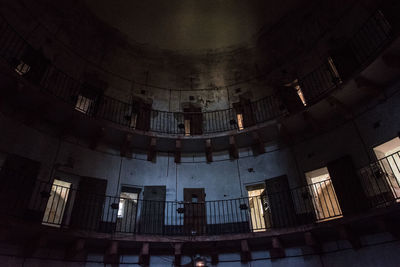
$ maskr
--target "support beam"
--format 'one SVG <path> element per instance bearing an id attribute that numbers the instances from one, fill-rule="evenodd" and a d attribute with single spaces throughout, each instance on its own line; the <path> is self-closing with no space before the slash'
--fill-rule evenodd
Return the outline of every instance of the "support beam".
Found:
<path id="1" fill-rule="evenodd" d="M 181 163 L 181 152 L 182 144 L 181 140 L 176 140 L 175 155 L 174 154 L 175 158 L 175 163 Z"/>
<path id="2" fill-rule="evenodd" d="M 143 243 L 142 246 L 141 251 L 139 257 L 139 264 L 143 266 L 149 266 L 150 257 L 149 250 L 149 243 Z"/>
<path id="3" fill-rule="evenodd" d="M 269 250 L 271 258 L 273 259 L 282 258 L 286 256 L 285 251 L 285 250 L 281 241 L 278 237 L 273 237 L 271 241 L 272 244 L 271 245 L 272 248 Z"/>
<path id="4" fill-rule="evenodd" d="M 247 240 L 241 240 L 241 262 L 244 263 L 251 261 L 251 253 L 248 244 Z"/>
<path id="5" fill-rule="evenodd" d="M 11 102 L 14 98 L 15 97 L 22 94 L 25 89 L 25 85 L 24 84 L 13 77 L 11 76 L 7 76 L 9 77 L 2 76 L 2 88 L 0 91 L 0 102 L 3 106 L 3 103 L 7 103 Z"/>
<path id="6" fill-rule="evenodd" d="M 358 235 L 350 226 L 346 225 L 342 225 L 338 227 L 338 230 L 340 239 L 345 240 L 347 240 L 352 246 L 354 250 L 358 249 L 362 247 L 360 239 Z"/>
<path id="7" fill-rule="evenodd" d="M 207 163 L 209 163 L 213 161 L 212 152 L 212 148 L 211 139 L 206 139 L 205 142 L 205 150 Z"/>
<path id="8" fill-rule="evenodd" d="M 265 153 L 265 150 L 264 143 L 259 134 L 257 131 L 253 131 L 252 133 L 253 143 L 253 149 L 256 153 L 256 155 L 263 154 Z"/>
<path id="9" fill-rule="evenodd" d="M 177 266 L 181 266 L 182 251 L 183 243 L 176 243 L 174 246 L 174 254 L 175 258 L 174 265 Z"/>
<path id="10" fill-rule="evenodd" d="M 121 146 L 121 148 L 120 153 L 121 157 L 125 157 L 130 158 L 132 157 L 132 153 L 130 149 L 131 142 L 133 137 L 132 134 L 128 134 L 130 133 L 126 134 L 123 142 Z"/>
<path id="11" fill-rule="evenodd" d="M 76 120 L 74 115 L 72 115 L 66 119 L 60 123 L 59 123 L 57 128 L 58 136 L 61 138 L 65 137 L 71 133 L 74 128 L 75 130 Z"/>
<path id="12" fill-rule="evenodd" d="M 86 259 L 86 255 L 85 246 L 86 240 L 84 239 L 78 239 L 68 248 L 67 249 L 65 255 L 65 259 L 68 260 L 84 260 Z"/>
<path id="13" fill-rule="evenodd" d="M 375 95 L 383 99 L 386 99 L 386 95 L 385 97 L 383 90 L 384 86 L 366 78 L 360 75 L 361 76 L 356 77 L 355 80 L 357 87 L 361 89 L 367 90 L 370 94 Z"/>
<path id="14" fill-rule="evenodd" d="M 89 145 L 89 147 L 91 150 L 95 150 L 97 147 L 100 141 L 104 138 L 105 132 L 105 127 L 100 127 L 93 133 L 93 137 L 92 135 Z"/>
<path id="15" fill-rule="evenodd" d="M 326 98 L 326 99 L 329 104 L 337 110 L 337 112 L 341 114 L 344 118 L 348 120 L 353 118 L 353 114 L 350 108 L 346 105 L 333 96 L 330 96 Z"/>
<path id="16" fill-rule="evenodd" d="M 28 125 L 32 125 L 36 122 L 40 120 L 48 111 L 49 113 L 49 105 L 51 104 L 46 102 L 39 105 L 38 105 L 31 110 L 27 110 L 27 113 L 25 114 L 24 123 Z"/>
<path id="17" fill-rule="evenodd" d="M 27 240 L 23 248 L 23 255 L 25 258 L 29 258 L 32 257 L 36 250 L 45 246 L 46 246 L 47 242 L 47 238 L 43 235 L 39 235 L 29 240 Z"/>
<path id="18" fill-rule="evenodd" d="M 156 145 L 157 139 L 154 137 L 152 137 L 150 141 L 150 142 L 147 155 L 147 161 L 153 161 L 155 159 L 156 155 Z"/>
<path id="19" fill-rule="evenodd" d="M 390 68 L 396 69 L 400 69 L 400 55 L 397 55 L 392 53 L 388 53 L 384 55 L 383 54 L 382 59 L 386 66 L 388 66 Z"/>
<path id="20" fill-rule="evenodd" d="M 229 136 L 229 151 L 230 157 L 234 159 L 238 159 L 239 157 L 238 150 L 234 136 Z"/>
<path id="21" fill-rule="evenodd" d="M 104 263 L 107 264 L 114 264 L 118 266 L 117 264 L 119 264 L 119 259 L 120 257 L 118 251 L 119 244 L 118 241 L 111 241 L 104 255 Z"/>
<path id="22" fill-rule="evenodd" d="M 218 253 L 217 242 L 214 242 L 212 245 L 210 252 L 211 260 L 211 265 L 215 266 L 218 265 L 219 261 L 219 257 Z"/>
<path id="23" fill-rule="evenodd" d="M 303 114 L 304 121 L 306 122 L 308 127 L 311 127 L 312 131 L 317 132 L 317 133 L 321 131 L 321 127 L 317 120 L 313 117 L 311 113 L 307 111 L 304 111 Z"/>
<path id="24" fill-rule="evenodd" d="M 0 241 L 8 240 L 7 239 L 9 235 L 9 231 L 8 230 L 4 228 L 0 228 Z"/>
<path id="25" fill-rule="evenodd" d="M 376 223 L 379 229 L 383 232 L 388 232 L 393 235 L 396 239 L 400 239 L 400 230 L 398 226 L 398 222 L 394 221 L 391 219 L 382 217 L 378 217 L 377 219 L 376 217 Z"/>
<path id="26" fill-rule="evenodd" d="M 321 251 L 321 245 L 320 243 L 312 232 L 305 232 L 304 235 L 305 244 L 310 247 L 312 248 L 315 253 L 320 253 Z"/>
<path id="27" fill-rule="evenodd" d="M 292 137 L 289 131 L 283 123 L 279 123 L 277 124 L 276 124 L 278 131 L 278 138 L 285 144 L 292 144 L 293 140 L 292 141 Z"/>

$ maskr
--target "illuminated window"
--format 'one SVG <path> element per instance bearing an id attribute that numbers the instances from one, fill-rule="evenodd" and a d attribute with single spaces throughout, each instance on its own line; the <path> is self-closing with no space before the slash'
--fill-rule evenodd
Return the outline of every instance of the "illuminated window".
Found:
<path id="1" fill-rule="evenodd" d="M 130 127 L 134 129 L 136 128 L 137 120 L 137 116 L 139 116 L 135 113 L 134 112 L 131 116 L 130 123 Z"/>
<path id="2" fill-rule="evenodd" d="M 337 217 L 342 217 L 342 212 L 327 168 L 326 167 L 311 171 L 305 174 L 307 181 L 309 185 L 309 190 L 313 200 L 312 202 L 314 206 L 317 219 L 319 222 L 339 218 Z"/>
<path id="3" fill-rule="evenodd" d="M 257 185 L 247 186 L 247 190 L 249 199 L 249 205 L 251 221 L 250 227 L 253 232 L 261 231 L 265 231 L 266 228 L 271 228 L 272 224 L 269 212 L 269 207 L 263 203 L 264 198 L 263 195 L 265 188 L 264 184 Z"/>
<path id="4" fill-rule="evenodd" d="M 400 202 L 400 138 L 397 137 L 393 139 L 380 145 L 373 148 L 375 154 L 378 160 L 380 168 L 383 174 L 382 178 L 386 180 L 388 186 L 381 186 L 378 191 L 381 192 L 385 188 L 389 187 L 394 195 L 398 202 Z"/>
<path id="5" fill-rule="evenodd" d="M 78 98 L 75 106 L 75 110 L 82 112 L 82 113 L 87 114 L 89 113 L 94 102 L 94 100 L 84 96 L 80 95 L 78 95 Z"/>
<path id="6" fill-rule="evenodd" d="M 124 216 L 128 215 L 132 215 L 130 214 L 134 208 L 135 212 L 136 210 L 138 196 L 138 193 L 121 192 L 120 197 L 117 216 L 119 218 L 124 218 Z"/>
<path id="7" fill-rule="evenodd" d="M 294 87 L 296 91 L 304 106 L 307 106 L 306 100 L 302 91 L 300 85 L 296 84 L 298 85 L 295 85 Z"/>
<path id="8" fill-rule="evenodd" d="M 330 57 L 328 57 L 328 63 L 333 74 L 335 79 L 337 79 L 333 82 L 338 83 L 342 83 L 342 79 L 341 81 L 339 73 L 334 63 L 332 58 Z"/>
<path id="9" fill-rule="evenodd" d="M 301 88 L 299 84 L 298 79 L 296 79 L 292 82 L 284 85 L 288 87 L 293 87 L 296 91 L 300 99 L 304 106 L 307 106 L 307 103 L 305 97 Z"/>
<path id="10" fill-rule="evenodd" d="M 191 121 L 189 119 L 185 119 L 184 124 L 185 132 L 185 136 L 190 136 L 191 130 L 190 132 L 191 128 L 190 130 L 191 126 L 191 122 L 190 124 Z"/>
<path id="11" fill-rule="evenodd" d="M 48 199 L 44 215 L 42 220 L 42 224 L 51 226 L 60 227 L 63 219 L 68 198 L 70 190 L 71 183 L 55 179 L 54 180 L 51 190 L 50 195 Z"/>
<path id="12" fill-rule="evenodd" d="M 19 65 L 15 68 L 15 70 L 19 75 L 23 75 L 27 73 L 28 71 L 29 73 L 30 67 L 30 66 L 25 63 L 22 60 Z"/>
<path id="13" fill-rule="evenodd" d="M 239 130 L 243 130 L 244 129 L 243 122 L 243 115 L 239 113 L 238 115 L 237 113 L 237 122 L 238 128 Z"/>

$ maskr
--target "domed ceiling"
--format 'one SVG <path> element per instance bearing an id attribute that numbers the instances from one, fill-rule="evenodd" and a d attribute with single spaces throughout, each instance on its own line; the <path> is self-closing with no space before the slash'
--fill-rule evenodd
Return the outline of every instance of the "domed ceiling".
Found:
<path id="1" fill-rule="evenodd" d="M 246 44 L 263 28 L 271 27 L 287 14 L 298 7 L 304 1 L 298 0 L 178 0 L 129 0 L 84 0 L 91 10 L 102 20 L 127 35 L 130 40 L 164 49 L 179 51 L 186 50 L 194 51 L 237 47 Z"/>

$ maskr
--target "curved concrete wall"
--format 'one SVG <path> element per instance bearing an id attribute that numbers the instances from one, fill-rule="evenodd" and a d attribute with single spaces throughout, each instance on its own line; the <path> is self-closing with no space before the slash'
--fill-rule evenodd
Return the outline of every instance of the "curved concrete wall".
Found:
<path id="1" fill-rule="evenodd" d="M 56 7 L 51 1 L 38 0 L 34 1 L 12 1 L 2 6 L 2 13 L 15 29 L 30 43 L 36 48 L 43 48 L 45 55 L 59 68 L 78 80 L 83 80 L 86 73 L 97 75 L 98 79 L 106 83 L 105 94 L 128 103 L 133 95 L 153 102 L 153 108 L 166 111 L 182 111 L 182 103 L 192 103 L 201 106 L 204 111 L 216 110 L 229 108 L 231 104 L 239 101 L 239 95 L 244 94 L 252 101 L 272 94 L 274 85 L 292 81 L 316 68 L 320 64 L 328 50 L 346 40 L 368 17 L 376 7 L 375 0 L 361 1 L 333 1 L 328 5 L 303 4 L 303 8 L 289 11 L 275 28 L 266 27 L 250 42 L 244 46 L 194 53 L 182 53 L 178 51 L 166 51 L 149 46 L 131 42 L 119 32 L 98 20 L 79 0 L 72 6 L 70 1 L 58 1 Z M 254 78 L 269 74 L 267 78 Z M 207 88 L 210 90 L 192 90 Z"/>
<path id="2" fill-rule="evenodd" d="M 182 163 L 178 164 L 174 163 L 173 153 L 158 154 L 155 163 L 146 161 L 147 154 L 135 152 L 132 159 L 120 158 L 119 151 L 101 145 L 97 151 L 88 149 L 86 144 L 74 137 L 70 137 L 60 140 L 26 126 L 7 117 L 2 114 L 0 118 L 1 131 L 0 148 L 4 157 L 9 152 L 42 162 L 42 166 L 39 179 L 49 180 L 53 171 L 80 176 L 90 176 L 108 180 L 107 195 L 117 195 L 121 185 L 134 185 L 138 186 L 153 185 L 167 185 L 167 200 L 183 200 L 183 187 L 204 187 L 207 195 L 206 200 L 228 199 L 246 196 L 246 185 L 260 183 L 267 179 L 286 174 L 291 188 L 300 185 L 304 182 L 304 172 L 325 166 L 329 161 L 337 159 L 346 154 L 350 154 L 357 168 L 364 166 L 373 158 L 372 149 L 375 146 L 398 136 L 400 117 L 400 96 L 398 90 L 400 84 L 387 89 L 387 94 L 395 93 L 385 101 L 378 104 L 356 118 L 353 122 L 349 122 L 331 131 L 301 142 L 291 147 L 280 147 L 275 144 L 266 144 L 266 153 L 255 157 L 250 149 L 241 149 L 239 160 L 230 160 L 227 151 L 213 154 L 214 162 L 206 163 L 204 154 L 182 155 Z M 375 122 L 379 122 L 380 127 L 374 127 Z M 66 167 L 68 162 L 72 162 L 72 166 Z"/>

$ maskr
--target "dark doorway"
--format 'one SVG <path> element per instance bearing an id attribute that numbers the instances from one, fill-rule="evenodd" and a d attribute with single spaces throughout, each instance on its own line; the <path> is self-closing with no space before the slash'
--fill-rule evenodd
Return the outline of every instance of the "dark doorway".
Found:
<path id="1" fill-rule="evenodd" d="M 205 233 L 207 224 L 206 217 L 205 196 L 205 192 L 204 188 L 184 188 L 184 228 L 185 234 L 194 235 L 200 235 Z"/>
<path id="2" fill-rule="evenodd" d="M 150 130 L 151 114 L 151 104 L 145 103 L 142 101 L 136 101 L 134 100 L 132 104 L 133 106 L 132 115 L 132 119 L 135 123 L 133 125 L 131 121 L 131 127 L 135 128 L 139 130 L 148 131 Z"/>
<path id="3" fill-rule="evenodd" d="M 203 132 L 203 119 L 202 112 L 201 108 L 191 107 L 187 108 L 184 108 L 184 119 L 185 131 L 185 135 L 189 136 L 190 135 L 201 135 Z"/>
<path id="4" fill-rule="evenodd" d="M 250 100 L 242 97 L 240 97 L 240 102 L 236 103 L 233 103 L 233 108 L 234 108 L 236 112 L 238 128 L 240 130 L 244 130 L 242 129 L 247 128 L 254 125 L 255 124 L 255 120 L 252 106 Z"/>
<path id="5" fill-rule="evenodd" d="M 292 226 L 296 224 L 296 215 L 291 193 L 289 187 L 287 176 L 283 175 L 275 178 L 265 180 L 266 186 L 266 192 L 271 212 L 272 222 L 274 228 L 278 228 Z"/>
<path id="6" fill-rule="evenodd" d="M 139 232 L 149 234 L 162 234 L 164 227 L 165 202 L 166 194 L 166 186 L 145 186 L 143 193 L 143 200 L 141 208 L 140 221 L 140 225 Z"/>
<path id="7" fill-rule="evenodd" d="M 119 201 L 118 211 L 117 215 L 116 232 L 126 232 L 131 233 L 135 232 L 136 228 L 137 210 L 139 196 L 141 189 L 133 187 L 126 186 L 122 186 Z"/>
<path id="8" fill-rule="evenodd" d="M 341 208 L 343 215 L 355 213 L 362 211 L 368 208 L 367 196 L 365 196 L 361 182 L 358 177 L 351 157 L 350 156 L 346 156 L 341 158 L 334 161 L 328 163 L 327 167 Z"/>
<path id="9" fill-rule="evenodd" d="M 105 199 L 105 195 L 107 186 L 107 180 L 89 177 L 81 177 L 76 195 L 72 212 L 71 221 L 71 228 L 94 230 L 98 230 L 99 228 L 103 213 L 103 207 Z"/>
<path id="10" fill-rule="evenodd" d="M 41 220 L 41 215 L 40 211 L 36 212 L 30 210 L 28 215 L 28 210 L 36 180 L 40 169 L 40 163 L 26 158 L 15 155 L 8 155 L 0 172 L 0 210 L 3 212 L 12 213 L 12 215 L 20 217 L 23 216 L 28 216 L 28 219 L 34 219 Z M 39 195 L 38 201 L 41 200 Z M 43 202 L 46 203 L 47 199 Z"/>

